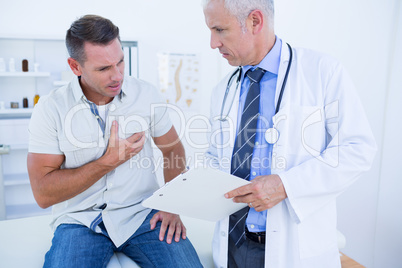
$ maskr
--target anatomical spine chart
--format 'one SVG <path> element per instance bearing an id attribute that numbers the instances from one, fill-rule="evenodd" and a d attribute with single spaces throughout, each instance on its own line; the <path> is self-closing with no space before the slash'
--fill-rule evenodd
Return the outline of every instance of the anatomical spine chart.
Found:
<path id="1" fill-rule="evenodd" d="M 196 96 L 199 94 L 200 76 L 200 67 L 199 56 L 193 54 L 160 53 L 158 57 L 159 64 L 158 68 L 159 74 L 159 87 L 162 98 L 168 103 L 173 104 L 184 110 L 195 109 Z"/>

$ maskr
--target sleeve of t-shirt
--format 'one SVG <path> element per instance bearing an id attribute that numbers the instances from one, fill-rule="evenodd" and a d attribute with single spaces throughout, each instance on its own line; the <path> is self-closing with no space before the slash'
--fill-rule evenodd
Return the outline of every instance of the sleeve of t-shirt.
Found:
<path id="1" fill-rule="evenodd" d="M 170 119 L 169 114 L 168 104 L 165 102 L 163 102 L 161 97 L 155 88 L 152 89 L 151 106 L 151 136 L 154 137 L 158 137 L 162 136 L 168 132 L 171 128 L 173 125 Z"/>
<path id="2" fill-rule="evenodd" d="M 56 119 L 57 113 L 56 109 L 52 109 L 48 99 L 45 97 L 41 98 L 35 107 L 32 114 L 29 125 L 29 152 L 33 153 L 52 154 L 64 154 L 60 151 L 57 131 L 57 123 Z"/>

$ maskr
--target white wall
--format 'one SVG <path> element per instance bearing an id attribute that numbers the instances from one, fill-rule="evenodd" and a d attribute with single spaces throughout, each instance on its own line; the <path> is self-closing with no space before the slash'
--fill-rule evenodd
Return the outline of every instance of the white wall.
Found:
<path id="1" fill-rule="evenodd" d="M 389 62 L 392 45 L 391 41 L 395 33 L 393 27 L 396 23 L 394 9 L 397 1 L 374 1 L 370 0 L 336 1 L 304 0 L 305 1 L 288 0 L 284 1 L 277 1 L 277 18 L 276 23 L 277 33 L 296 45 L 313 48 L 333 55 L 341 61 L 352 76 L 372 127 L 379 149 L 372 169 L 368 172 L 346 192 L 338 198 L 338 227 L 347 238 L 344 252 L 368 267 L 374 267 L 374 260 L 379 254 L 375 246 L 377 233 L 384 231 L 377 228 L 376 220 L 378 213 L 384 213 L 392 217 L 386 207 L 382 207 L 383 211 L 378 211 L 379 173 L 380 175 L 382 142 L 384 132 L 382 123 L 384 118 L 386 95 L 389 76 Z M 379 265 L 375 267 L 396 267 Z"/>
<path id="2" fill-rule="evenodd" d="M 73 0 L 64 2 L 44 0 L 33 1 L 23 0 L 0 0 L 0 36 L 19 36 L 60 38 L 64 39 L 66 31 L 75 19 L 86 14 L 96 14 L 104 16 L 112 20 L 120 29 L 122 40 L 139 40 L 140 62 L 140 77 L 145 80 L 157 85 L 157 52 L 165 52 L 200 53 L 202 57 L 203 71 L 202 76 L 206 77 L 212 73 L 214 79 L 205 79 L 204 88 L 210 88 L 217 79 L 217 71 L 215 63 L 206 68 L 207 63 L 214 62 L 216 54 L 208 46 L 208 32 L 203 22 L 204 20 L 201 6 L 198 1 L 164 1 L 158 0 L 154 1 L 124 0 L 107 1 L 103 0 L 97 1 L 90 0 L 86 1 Z"/>
<path id="3" fill-rule="evenodd" d="M 400 147 L 395 146 L 398 132 L 393 125 L 400 122 L 401 107 L 396 103 L 401 97 L 402 80 L 397 76 L 397 71 L 401 73 L 402 54 L 395 48 L 402 45 L 402 28 L 396 29 L 395 25 L 402 25 L 402 13 L 398 0 L 385 0 L 380 2 L 372 0 L 343 0 L 339 1 L 319 0 L 276 0 L 276 26 L 277 34 L 294 46 L 308 47 L 331 54 L 340 60 L 349 71 L 355 83 L 373 130 L 379 149 L 373 168 L 339 198 L 339 228 L 347 237 L 347 246 L 343 251 L 367 267 L 396 267 L 382 264 L 387 258 L 396 264 L 401 262 L 401 233 L 402 219 L 395 217 L 392 207 L 402 203 L 398 194 L 401 184 L 399 178 L 402 174 L 397 154 Z M 30 1 L 26 0 L 0 0 L 0 36 L 35 36 L 64 38 L 65 31 L 76 18 L 87 13 L 98 14 L 107 17 L 120 27 L 122 39 L 139 40 L 140 58 L 140 77 L 157 85 L 157 52 L 176 52 L 199 53 L 202 59 L 201 90 L 206 93 L 200 96 L 203 103 L 198 112 L 208 115 L 209 107 L 209 97 L 212 87 L 229 68 L 225 61 L 221 59 L 217 53 L 209 48 L 209 33 L 204 23 L 203 13 L 199 0 L 147 0 L 84 1 L 72 0 L 63 2 L 47 0 Z"/>
<path id="4" fill-rule="evenodd" d="M 400 141 L 400 136 L 402 132 L 401 118 L 402 112 L 402 107 L 400 103 L 402 99 L 402 52 L 400 48 L 402 47 L 402 5 L 400 1 L 394 10 L 395 22 L 393 25 L 394 33 L 392 37 L 393 41 L 389 61 L 390 72 L 389 73 L 388 87 L 384 120 L 380 121 L 379 125 L 384 128 L 383 144 L 383 148 L 381 160 L 381 179 L 379 184 L 378 201 L 377 228 L 374 251 L 375 257 L 374 261 L 375 267 L 400 267 L 402 262 L 402 214 L 399 210 L 399 207 L 402 203 L 402 170 L 400 156 L 402 149 L 402 144 Z"/>

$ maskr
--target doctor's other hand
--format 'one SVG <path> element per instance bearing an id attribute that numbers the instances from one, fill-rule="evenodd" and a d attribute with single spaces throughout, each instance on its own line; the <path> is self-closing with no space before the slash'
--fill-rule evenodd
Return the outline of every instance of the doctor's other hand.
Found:
<path id="1" fill-rule="evenodd" d="M 154 215 L 150 221 L 151 230 L 155 229 L 158 221 L 162 221 L 159 236 L 159 240 L 163 242 L 167 228 L 168 230 L 166 240 L 167 244 L 171 244 L 173 236 L 175 241 L 178 242 L 180 241 L 180 235 L 184 239 L 186 239 L 186 229 L 179 216 L 179 215 L 161 211 L 159 211 Z"/>
<path id="2" fill-rule="evenodd" d="M 250 207 L 254 207 L 257 212 L 260 212 L 271 208 L 286 198 L 287 196 L 286 192 L 280 177 L 275 174 L 273 175 L 269 175 L 259 176 L 253 179 L 250 184 L 237 188 L 225 194 L 225 197 L 229 199 L 232 198 L 234 202 L 239 203 L 247 203 Z"/>
<path id="3" fill-rule="evenodd" d="M 145 142 L 145 132 L 136 133 L 125 139 L 119 138 L 118 133 L 118 125 L 117 121 L 113 121 L 111 126 L 109 142 L 106 152 L 103 157 L 107 163 L 111 166 L 116 167 L 122 164 L 137 154 L 141 151 Z"/>

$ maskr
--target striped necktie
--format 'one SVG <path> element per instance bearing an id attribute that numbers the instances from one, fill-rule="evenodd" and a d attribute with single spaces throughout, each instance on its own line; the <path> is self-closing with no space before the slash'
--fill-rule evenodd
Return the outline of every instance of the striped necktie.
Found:
<path id="1" fill-rule="evenodd" d="M 259 83 L 265 72 L 265 70 L 257 68 L 253 71 L 249 70 L 246 74 L 250 80 L 250 84 L 244 106 L 232 156 L 231 169 L 231 174 L 247 180 L 249 180 L 251 163 L 253 152 L 257 127 L 257 123 L 259 115 L 260 91 L 260 85 Z M 229 221 L 229 235 L 230 237 L 237 247 L 240 247 L 245 240 L 245 224 L 249 208 L 248 206 L 231 215 Z"/>

